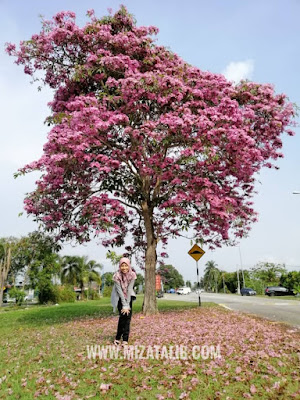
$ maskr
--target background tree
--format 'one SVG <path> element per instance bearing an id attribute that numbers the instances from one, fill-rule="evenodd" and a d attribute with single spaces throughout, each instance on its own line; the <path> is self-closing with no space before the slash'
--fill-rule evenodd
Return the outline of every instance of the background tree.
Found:
<path id="1" fill-rule="evenodd" d="M 3 299 L 3 295 L 4 285 L 6 281 L 9 270 L 11 266 L 11 259 L 12 245 L 10 242 L 6 242 L 2 241 L 0 241 L 0 306 L 2 305 Z"/>
<path id="2" fill-rule="evenodd" d="M 228 292 L 228 289 L 225 283 L 225 273 L 227 272 L 223 271 L 220 271 L 222 282 L 222 290 L 225 294 L 227 290 Z"/>
<path id="3" fill-rule="evenodd" d="M 69 256 L 67 255 L 62 257 L 61 262 L 61 281 L 63 284 L 67 284 L 75 286 L 78 282 L 78 278 L 82 272 L 82 264 L 79 256 Z"/>
<path id="4" fill-rule="evenodd" d="M 186 285 L 185 283 L 186 286 L 191 288 L 192 286 L 191 281 L 187 280 L 189 281 L 186 281 Z"/>
<path id="5" fill-rule="evenodd" d="M 85 271 L 86 279 L 88 283 L 88 287 L 89 289 L 87 298 L 88 297 L 89 299 L 89 292 L 91 292 L 92 284 L 93 282 L 97 283 L 98 287 L 102 286 L 101 285 L 101 276 L 100 272 L 103 268 L 103 265 L 93 260 L 86 261 L 88 260 L 86 259 L 85 267 Z"/>
<path id="6" fill-rule="evenodd" d="M 217 294 L 218 290 L 219 282 L 221 274 L 220 270 L 217 267 L 217 266 L 216 262 L 211 260 L 212 261 L 208 261 L 205 265 L 206 267 L 204 271 L 204 286 L 206 290 L 212 290 L 216 292 Z"/>
<path id="7" fill-rule="evenodd" d="M 62 283 L 65 283 L 73 285 L 78 285 L 81 290 L 81 298 L 85 297 L 84 296 L 84 287 L 87 282 L 89 288 L 91 287 L 91 283 L 95 282 L 99 285 L 101 285 L 101 279 L 100 270 L 104 267 L 100 264 L 93 260 L 88 261 L 88 256 L 64 256 L 62 259 L 62 264 L 61 277 Z"/>
<path id="8" fill-rule="evenodd" d="M 115 271 L 118 269 L 119 263 L 123 255 L 116 255 L 118 254 L 114 251 L 111 251 L 109 250 L 106 255 L 106 258 L 109 259 L 114 267 Z"/>
<path id="9" fill-rule="evenodd" d="M 224 280 L 225 286 L 229 292 L 234 293 L 238 292 L 237 291 L 238 283 L 237 276 L 237 272 L 230 272 L 222 271 L 222 282 L 224 276 Z M 257 293 L 261 294 L 261 290 L 259 289 L 257 285 L 252 278 L 251 279 L 250 273 L 248 270 L 244 270 L 245 286 L 248 287 L 252 288 L 257 291 Z M 243 281 L 242 272 L 241 270 L 238 271 L 239 276 L 240 286 Z M 222 289 L 223 287 L 223 282 L 222 284 Z M 219 289 L 220 291 L 220 286 Z"/>
<path id="10" fill-rule="evenodd" d="M 286 268 L 284 264 L 278 264 L 267 262 L 261 262 L 251 269 L 251 275 L 253 279 L 260 280 L 262 284 L 266 287 L 266 286 L 279 285 L 280 281 L 280 278 L 282 274 L 286 274 L 287 272 Z"/>
<path id="11" fill-rule="evenodd" d="M 115 273 L 111 272 L 107 272 L 105 273 L 101 276 L 101 277 L 103 285 L 110 287 L 113 286 L 114 283 L 113 278 L 113 274 Z"/>
<path id="12" fill-rule="evenodd" d="M 38 289 L 39 302 L 44 303 L 51 301 L 55 302 L 57 297 L 54 292 L 53 282 L 53 278 L 59 274 L 60 270 L 60 258 L 58 254 L 61 247 L 56 241 L 55 239 L 44 233 L 39 231 L 34 232 L 29 234 L 20 249 L 24 253 L 21 258 L 22 262 L 26 262 L 26 274 L 30 281 L 30 287 Z M 23 280 L 26 281 L 26 275 Z"/>
<path id="13" fill-rule="evenodd" d="M 254 190 L 255 176 L 263 166 L 272 167 L 270 160 L 281 157 L 281 134 L 285 131 L 292 134 L 287 128 L 294 113 L 293 107 L 282 94 L 276 95 L 271 85 L 243 82 L 235 86 L 221 75 L 204 72 L 190 65 L 169 50 L 154 43 L 151 36 L 159 31 L 154 27 L 137 27 L 133 18 L 122 6 L 117 14 L 99 19 L 89 10 L 90 20 L 82 29 L 75 24 L 75 14 L 71 12 L 60 12 L 50 21 L 43 21 L 42 31 L 22 43 L 19 50 L 12 44 L 7 44 L 7 52 L 16 57 L 18 64 L 23 64 L 25 73 L 40 78 L 40 69 L 46 73 L 42 81 L 56 92 L 51 106 L 52 114 L 47 120 L 52 127 L 41 159 L 22 168 L 21 173 L 39 170 L 42 174 L 35 190 L 26 197 L 25 209 L 50 230 L 54 230 L 60 239 L 75 239 L 79 242 L 89 241 L 92 233 L 108 235 L 102 239 L 104 245 L 123 245 L 128 234 L 132 236 L 133 246 L 127 252 L 143 251 L 145 262 L 145 292 L 143 310 L 146 314 L 157 312 L 155 292 L 155 275 L 158 243 L 167 244 L 168 237 L 178 237 L 188 231 L 192 237 L 203 237 L 203 243 L 211 248 L 229 242 L 229 230 L 235 238 L 245 236 L 256 218 L 251 200 Z"/>
<path id="14" fill-rule="evenodd" d="M 137 277 L 135 282 L 135 286 L 138 287 L 141 285 L 143 286 L 144 284 L 144 277 L 141 273 L 137 273 Z"/>
<path id="15" fill-rule="evenodd" d="M 285 287 L 291 290 L 294 290 L 295 293 L 300 293 L 300 271 L 291 271 L 287 273 L 283 273 L 280 278 L 280 284 Z"/>
<path id="16" fill-rule="evenodd" d="M 15 299 L 18 306 L 21 306 L 23 304 L 25 296 L 25 294 L 24 290 L 21 290 L 15 287 L 14 286 L 11 290 L 10 288 L 9 295 L 10 297 Z"/>
<path id="17" fill-rule="evenodd" d="M 200 288 L 202 288 L 203 290 L 204 286 L 204 279 L 202 276 L 200 279 Z M 198 282 L 193 282 L 192 288 L 193 290 L 197 290 L 198 288 Z"/>
<path id="18" fill-rule="evenodd" d="M 28 238 L 26 237 L 21 238 L 21 239 L 13 237 L 7 238 L 0 238 L 0 246 L 4 249 L 7 243 L 11 249 L 11 256 L 10 267 L 7 276 L 7 282 L 15 287 L 16 277 L 21 274 L 26 274 L 26 264 L 27 260 L 26 255 L 26 245 L 24 248 L 24 243 L 26 243 Z M 23 279 L 23 284 L 25 284 L 25 279 Z"/>
<path id="19" fill-rule="evenodd" d="M 226 272 L 224 275 L 225 284 L 228 289 L 231 293 L 236 293 L 237 285 L 237 273 L 235 272 Z"/>
<path id="20" fill-rule="evenodd" d="M 171 288 L 177 288 L 181 286 L 184 286 L 184 280 L 182 276 L 178 271 L 176 268 L 171 265 L 163 265 L 158 268 L 157 271 L 161 276 L 165 291 Z"/>
<path id="21" fill-rule="evenodd" d="M 52 278 L 59 273 L 60 266 L 58 252 L 60 249 L 60 245 L 51 237 L 41 232 L 36 232 L 31 233 L 25 237 L 18 239 L 14 238 L 2 239 L 2 243 L 10 243 L 11 249 L 11 269 L 9 278 L 13 286 L 15 285 L 15 279 L 18 274 L 23 274 L 23 290 L 26 282 L 33 288 L 38 288 L 40 295 L 44 289 L 48 294 L 53 290 Z M 44 296 L 43 301 L 47 302 L 46 296 Z"/>
<path id="22" fill-rule="evenodd" d="M 60 247 L 53 238 L 41 232 L 35 232 L 30 233 L 26 236 L 19 239 L 17 238 L 4 238 L 0 239 L 0 259 L 3 252 L 2 250 L 9 246 L 10 250 L 10 264 L 8 273 L 5 279 L 13 286 L 15 286 L 16 276 L 22 277 L 23 283 L 23 292 L 26 283 L 33 288 L 39 290 L 40 296 L 44 289 L 49 294 L 53 289 L 53 285 L 52 280 L 55 275 L 59 273 L 60 266 L 58 253 Z M 45 295 L 43 301 L 47 302 L 47 296 Z"/>

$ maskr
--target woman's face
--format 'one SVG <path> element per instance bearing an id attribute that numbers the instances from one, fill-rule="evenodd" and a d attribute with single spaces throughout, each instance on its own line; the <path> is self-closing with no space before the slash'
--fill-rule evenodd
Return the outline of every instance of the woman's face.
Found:
<path id="1" fill-rule="evenodd" d="M 122 263 L 120 267 L 121 272 L 125 274 L 128 273 L 129 269 L 129 267 L 126 263 Z"/>

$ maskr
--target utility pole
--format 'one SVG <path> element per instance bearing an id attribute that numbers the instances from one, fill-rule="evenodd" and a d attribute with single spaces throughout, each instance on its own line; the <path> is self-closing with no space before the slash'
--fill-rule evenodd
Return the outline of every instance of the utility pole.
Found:
<path id="1" fill-rule="evenodd" d="M 237 294 L 241 295 L 240 294 L 240 285 L 239 274 L 239 270 L 237 265 L 237 282 L 238 280 Z"/>
<path id="2" fill-rule="evenodd" d="M 245 284 L 244 273 L 243 269 L 242 260 L 240 246 L 237 247 L 239 247 L 240 263 L 241 270 L 242 274 L 243 284 L 243 288 L 245 288 Z"/>
<path id="3" fill-rule="evenodd" d="M 218 292 L 218 281 L 217 270 L 214 271 L 215 283 L 215 288 L 217 294 Z"/>

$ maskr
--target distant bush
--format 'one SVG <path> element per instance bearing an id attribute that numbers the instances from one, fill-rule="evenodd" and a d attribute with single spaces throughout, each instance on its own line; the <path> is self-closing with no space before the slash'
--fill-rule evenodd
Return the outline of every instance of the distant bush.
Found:
<path id="1" fill-rule="evenodd" d="M 110 297 L 112 292 L 112 287 L 110 286 L 105 286 L 104 290 L 103 291 L 103 297 Z"/>
<path id="2" fill-rule="evenodd" d="M 96 300 L 100 299 L 100 296 L 97 291 L 92 289 L 89 289 L 85 291 L 85 295 L 87 299 L 92 300 Z"/>
<path id="3" fill-rule="evenodd" d="M 257 280 L 247 280 L 246 283 L 245 287 L 250 288 L 255 290 L 258 295 L 264 295 L 265 286 L 261 281 Z M 242 289 L 242 286 L 241 287 Z"/>
<path id="4" fill-rule="evenodd" d="M 58 303 L 63 302 L 75 302 L 76 298 L 76 294 L 74 291 L 72 286 L 59 286 L 58 289 Z"/>
<path id="5" fill-rule="evenodd" d="M 40 304 L 54 303 L 54 304 L 58 303 L 59 299 L 59 292 L 58 287 L 52 284 L 52 282 L 47 279 L 40 279 L 39 283 L 38 284 L 38 299 Z"/>
<path id="6" fill-rule="evenodd" d="M 300 271 L 290 271 L 290 272 L 286 274 L 282 274 L 280 281 L 281 285 L 291 290 L 294 290 L 295 293 L 299 293 L 300 291 Z"/>
<path id="7" fill-rule="evenodd" d="M 25 296 L 25 292 L 22 290 L 15 288 L 11 288 L 9 292 L 9 296 L 16 299 L 16 303 L 19 307 L 20 306 L 23 304 Z"/>

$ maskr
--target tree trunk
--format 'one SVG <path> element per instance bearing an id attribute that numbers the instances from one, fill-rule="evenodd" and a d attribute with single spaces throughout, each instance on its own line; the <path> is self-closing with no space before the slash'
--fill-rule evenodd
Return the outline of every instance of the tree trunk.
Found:
<path id="1" fill-rule="evenodd" d="M 84 284 L 82 281 L 80 286 L 81 288 L 81 300 L 84 300 Z"/>
<path id="2" fill-rule="evenodd" d="M 2 269 L 3 267 L 3 263 L 1 260 L 0 263 L 0 307 L 2 306 L 3 300 L 3 287 L 4 285 Z"/>
<path id="3" fill-rule="evenodd" d="M 143 205 L 143 212 L 146 234 L 147 243 L 147 247 L 145 257 L 145 287 L 143 307 L 143 312 L 145 315 L 149 315 L 158 313 L 156 297 L 155 282 L 155 276 L 157 256 L 156 251 L 157 245 L 157 241 L 154 232 L 152 221 L 152 212 L 149 208 L 146 202 Z"/>
<path id="4" fill-rule="evenodd" d="M 3 287 L 7 278 L 8 273 L 11 265 L 11 249 L 9 245 L 7 249 L 5 249 L 3 260 L 0 261 L 0 307 L 2 306 L 3 298 Z"/>
<path id="5" fill-rule="evenodd" d="M 89 297 L 91 293 L 91 282 L 89 282 L 88 285 L 87 300 L 89 300 Z"/>
<path id="6" fill-rule="evenodd" d="M 23 282 L 22 286 L 22 290 L 25 291 L 25 286 L 28 275 L 28 271 L 29 267 L 26 267 L 25 269 Z"/>

